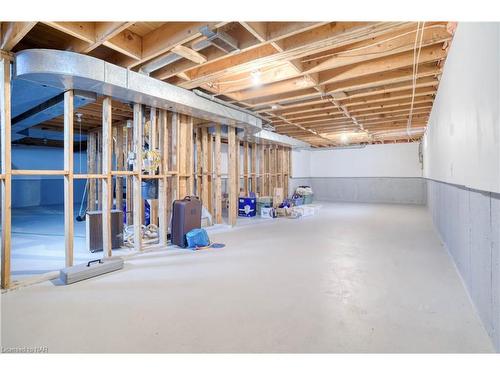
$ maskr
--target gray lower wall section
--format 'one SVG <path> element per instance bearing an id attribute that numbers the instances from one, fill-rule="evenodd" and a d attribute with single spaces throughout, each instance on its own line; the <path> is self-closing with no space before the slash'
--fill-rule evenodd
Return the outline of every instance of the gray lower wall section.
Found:
<path id="1" fill-rule="evenodd" d="M 379 177 L 313 177 L 309 178 L 292 178 L 290 181 L 290 190 L 292 193 L 296 185 L 308 185 L 312 187 L 316 200 L 346 202 L 415 204 L 422 205 L 426 204 L 427 189 L 425 179 L 421 178 Z"/>
<path id="2" fill-rule="evenodd" d="M 428 207 L 441 238 L 452 257 L 482 321 L 495 346 L 496 350 L 500 353 L 500 194 L 478 191 L 455 185 L 428 180 Z"/>

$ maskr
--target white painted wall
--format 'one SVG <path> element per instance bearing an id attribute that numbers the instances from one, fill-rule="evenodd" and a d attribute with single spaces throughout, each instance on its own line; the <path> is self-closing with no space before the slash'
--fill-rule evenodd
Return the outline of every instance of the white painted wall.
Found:
<path id="1" fill-rule="evenodd" d="M 418 159 L 418 143 L 400 143 L 398 144 L 391 144 L 369 145 L 363 148 L 319 150 L 315 151 L 292 151 L 292 177 L 422 177 L 421 165 Z"/>
<path id="2" fill-rule="evenodd" d="M 433 106 L 427 131 L 423 141 L 424 163 L 424 177 L 486 191 L 500 192 L 500 114 L 499 110 L 500 100 L 499 90 L 500 84 L 500 23 L 459 23 L 444 68 L 436 99 Z"/>
<path id="3" fill-rule="evenodd" d="M 310 165 L 311 155 L 312 151 L 306 150 L 292 150 L 291 155 L 291 178 L 301 178 L 310 177 L 311 173 L 311 163 Z"/>

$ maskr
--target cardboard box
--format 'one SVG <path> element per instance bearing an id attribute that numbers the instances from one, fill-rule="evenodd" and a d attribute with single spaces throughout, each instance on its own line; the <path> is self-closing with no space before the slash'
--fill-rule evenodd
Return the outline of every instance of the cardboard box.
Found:
<path id="1" fill-rule="evenodd" d="M 284 195 L 283 188 L 274 188 L 273 193 L 273 207 L 277 208 L 283 201 L 284 199 Z"/>
<path id="2" fill-rule="evenodd" d="M 286 207 L 282 207 L 284 208 L 276 208 L 276 213 L 278 217 L 286 217 L 291 216 L 292 210 L 293 209 Z"/>
<path id="3" fill-rule="evenodd" d="M 270 207 L 262 207 L 261 212 L 261 218 L 269 219 L 273 219 L 274 218 L 273 216 L 274 208 Z"/>

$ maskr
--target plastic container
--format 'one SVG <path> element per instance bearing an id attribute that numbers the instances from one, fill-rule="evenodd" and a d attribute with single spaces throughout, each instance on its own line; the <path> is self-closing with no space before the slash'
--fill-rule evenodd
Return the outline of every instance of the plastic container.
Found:
<path id="1" fill-rule="evenodd" d="M 309 195 L 304 195 L 303 198 L 303 204 L 311 204 L 313 201 L 313 194 L 307 194 Z"/>
<path id="2" fill-rule="evenodd" d="M 257 198 L 256 208 L 257 212 L 257 215 L 261 215 L 262 208 L 265 207 L 272 207 L 273 200 L 272 197 L 268 196 L 263 196 L 265 197 L 261 197 Z"/>

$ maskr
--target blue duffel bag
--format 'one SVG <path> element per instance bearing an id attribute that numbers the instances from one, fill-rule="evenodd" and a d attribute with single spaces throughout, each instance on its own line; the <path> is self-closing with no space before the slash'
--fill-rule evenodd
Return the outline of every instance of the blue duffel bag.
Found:
<path id="1" fill-rule="evenodd" d="M 204 229 L 200 229 L 196 228 L 197 229 L 193 229 L 186 234 L 186 240 L 189 248 L 205 247 L 210 245 L 210 241 L 207 233 Z"/>

